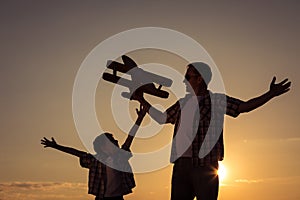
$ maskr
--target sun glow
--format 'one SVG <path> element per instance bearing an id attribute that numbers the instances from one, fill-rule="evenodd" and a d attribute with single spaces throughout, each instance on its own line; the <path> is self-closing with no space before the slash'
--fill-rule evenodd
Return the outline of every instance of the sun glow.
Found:
<path id="1" fill-rule="evenodd" d="M 226 169 L 224 164 L 219 162 L 219 167 L 218 172 L 219 180 L 222 181 L 226 178 L 226 173 L 227 175 Z"/>

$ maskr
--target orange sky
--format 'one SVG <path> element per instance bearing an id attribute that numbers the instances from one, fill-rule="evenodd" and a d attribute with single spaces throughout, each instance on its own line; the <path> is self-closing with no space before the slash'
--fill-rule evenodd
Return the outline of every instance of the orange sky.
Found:
<path id="1" fill-rule="evenodd" d="M 44 150 L 40 144 L 40 138 L 54 136 L 58 142 L 84 150 L 84 146 L 81 142 L 75 128 L 72 113 L 72 90 L 76 74 L 83 60 L 96 45 L 110 36 L 132 28 L 150 26 L 170 28 L 184 33 L 199 42 L 208 52 L 218 67 L 222 75 L 227 94 L 245 100 L 259 95 L 268 90 L 269 84 L 275 74 L 279 80 L 287 77 L 292 80 L 292 91 L 282 97 L 274 99 L 262 108 L 247 114 L 243 114 L 236 119 L 225 117 L 225 158 L 223 162 L 227 170 L 227 175 L 220 188 L 220 200 L 251 199 L 264 200 L 299 199 L 300 173 L 299 152 L 300 148 L 299 123 L 298 89 L 299 83 L 299 38 L 300 32 L 299 13 L 300 3 L 296 1 L 257 1 L 253 2 L 229 1 L 218 3 L 209 3 L 202 1 L 143 2 L 131 1 L 125 5 L 123 1 L 106 2 L 98 1 L 65 1 L 58 3 L 51 1 L 7 1 L 1 1 L 0 12 L 0 19 L 2 27 L 0 32 L 1 48 L 0 88 L 1 92 L 0 187 L 0 199 L 46 199 L 93 199 L 86 191 L 87 171 L 81 168 L 77 159 L 50 149 Z M 126 200 L 151 199 L 169 199 L 170 191 L 171 164 L 164 169 L 149 173 L 136 175 L 137 186 L 133 194 L 126 196 Z M 134 56 L 137 61 L 167 62 L 183 74 L 185 69 L 179 61 L 163 59 L 158 56 L 149 57 L 143 52 L 137 52 Z M 107 129 L 114 133 L 121 132 L 110 119 L 109 112 L 107 120 L 103 119 L 101 111 L 110 107 L 97 103 L 97 110 L 100 122 Z M 98 88 L 105 87 L 104 92 L 97 90 L 97 98 L 109 97 L 113 85 L 100 82 Z M 168 126 L 157 136 L 162 143 L 170 140 L 172 127 Z M 139 140 L 133 142 L 133 151 L 141 151 L 154 146 L 145 146 L 145 141 Z M 162 100 L 165 106 L 173 104 L 175 99 Z M 137 104 L 131 103 L 133 109 Z"/>

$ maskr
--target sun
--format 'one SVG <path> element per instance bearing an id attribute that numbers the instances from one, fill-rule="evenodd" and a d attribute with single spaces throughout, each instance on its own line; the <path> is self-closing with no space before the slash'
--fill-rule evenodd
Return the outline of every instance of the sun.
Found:
<path id="1" fill-rule="evenodd" d="M 226 176 L 226 169 L 224 164 L 220 162 L 219 161 L 219 166 L 218 173 L 219 179 L 220 181 L 224 181 L 224 180 Z"/>

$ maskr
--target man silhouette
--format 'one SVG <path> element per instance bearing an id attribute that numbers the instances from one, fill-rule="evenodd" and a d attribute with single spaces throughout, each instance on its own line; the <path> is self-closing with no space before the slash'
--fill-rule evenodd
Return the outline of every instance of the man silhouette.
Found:
<path id="1" fill-rule="evenodd" d="M 164 112 L 159 111 L 153 107 L 144 99 L 142 91 L 138 90 L 133 94 L 132 99 L 140 102 L 147 110 L 150 116 L 156 121 L 161 124 L 170 123 L 175 125 L 173 139 L 171 155 L 170 161 L 174 163 L 173 170 L 172 179 L 171 200 L 193 200 L 196 196 L 198 200 L 217 200 L 218 196 L 219 182 L 217 173 L 218 165 L 218 161 L 224 160 L 223 128 L 224 114 L 234 117 L 236 117 L 241 113 L 249 112 L 261 106 L 273 98 L 289 91 L 291 83 L 286 79 L 275 85 L 276 78 L 274 77 L 270 85 L 270 89 L 262 95 L 247 101 L 243 101 L 223 94 L 218 94 L 210 92 L 207 86 L 211 79 L 212 75 L 210 67 L 207 64 L 199 62 L 188 64 L 184 82 L 186 85 L 187 95 L 183 98 L 179 100 Z"/>

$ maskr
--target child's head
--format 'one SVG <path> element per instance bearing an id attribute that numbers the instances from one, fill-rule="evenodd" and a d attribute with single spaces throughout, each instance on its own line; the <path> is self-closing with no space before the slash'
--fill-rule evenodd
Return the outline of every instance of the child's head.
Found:
<path id="1" fill-rule="evenodd" d="M 111 133 L 103 133 L 96 137 L 93 143 L 94 149 L 97 154 L 101 154 L 112 155 L 115 151 L 117 146 L 118 148 L 119 146 L 118 141 L 115 139 Z"/>

